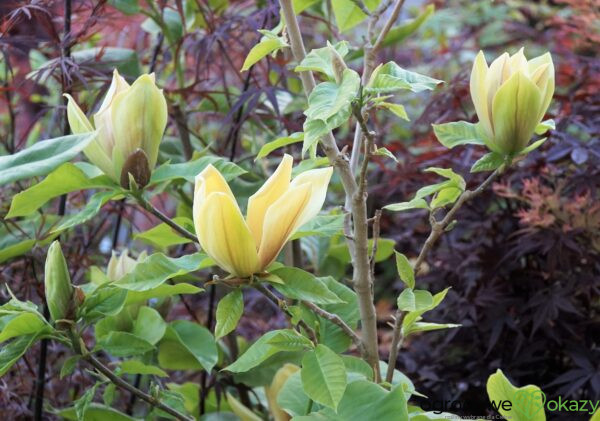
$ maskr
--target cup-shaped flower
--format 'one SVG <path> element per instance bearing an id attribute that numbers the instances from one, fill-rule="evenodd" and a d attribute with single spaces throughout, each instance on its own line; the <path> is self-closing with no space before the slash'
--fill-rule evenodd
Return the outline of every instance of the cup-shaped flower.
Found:
<path id="1" fill-rule="evenodd" d="M 291 180 L 293 160 L 291 156 L 286 154 L 276 170 L 258 191 L 249 198 L 246 219 L 242 215 L 235 198 L 225 179 L 217 169 L 210 164 L 196 177 L 193 207 L 193 214 L 196 233 L 202 249 L 223 269 L 234 276 L 243 278 L 262 272 L 274 261 L 285 244 L 297 230 L 301 226 L 317 215 L 324 203 L 333 168 L 330 167 L 305 171 Z"/>
<path id="2" fill-rule="evenodd" d="M 511 57 L 507 52 L 495 59 L 488 68 L 483 52 L 479 52 L 473 65 L 470 81 L 470 92 L 480 123 L 482 134 L 489 149 L 503 155 L 516 155 L 525 148 L 533 135 L 537 125 L 541 122 L 553 96 L 555 84 L 553 63 L 549 52 L 527 61 L 522 49 Z"/>
<path id="3" fill-rule="evenodd" d="M 148 183 L 151 171 L 156 165 L 159 147 L 167 121 L 167 106 L 162 90 L 156 86 L 154 74 L 143 74 L 130 86 L 122 76 L 115 69 L 110 87 L 98 111 L 93 117 L 94 125 L 90 122 L 71 96 L 66 94 L 68 99 L 67 114 L 71 130 L 75 134 L 97 130 L 97 137 L 83 150 L 86 157 L 106 174 L 126 188 L 129 188 L 129 172 L 141 188 Z"/>
<path id="4" fill-rule="evenodd" d="M 127 248 L 118 257 L 114 251 L 113 251 L 107 266 L 106 272 L 107 278 L 111 281 L 117 281 L 134 270 L 138 263 L 144 260 L 147 256 L 146 251 L 142 251 L 138 256 L 137 260 L 129 256 Z"/>

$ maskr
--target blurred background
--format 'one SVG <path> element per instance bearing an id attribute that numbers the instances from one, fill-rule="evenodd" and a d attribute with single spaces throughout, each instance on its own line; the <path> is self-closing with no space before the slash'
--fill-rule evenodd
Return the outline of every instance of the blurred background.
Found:
<path id="1" fill-rule="evenodd" d="M 399 23 L 424 18 L 416 33 L 398 37 L 383 49 L 378 62 L 396 61 L 401 66 L 447 82 L 430 95 L 402 94 L 410 122 L 383 113 L 372 118 L 381 141 L 399 161 L 379 156 L 370 177 L 369 213 L 389 203 L 408 200 L 417 189 L 436 180 L 422 170 L 430 166 L 452 167 L 475 186 L 482 178 L 469 174 L 470 165 L 483 153 L 473 147 L 447 150 L 436 142 L 430 124 L 459 120 L 476 121 L 468 86 L 472 60 L 481 48 L 489 60 L 505 51 L 514 53 L 523 45 L 528 59 L 550 50 L 555 64 L 557 89 L 547 117 L 557 121 L 548 141 L 505 174 L 477 201 L 461 208 L 456 226 L 441 239 L 428 258 L 428 272 L 417 282 L 434 293 L 451 285 L 447 300 L 436 310 L 432 320 L 462 324 L 462 328 L 417 336 L 402 348 L 397 365 L 415 384 L 418 391 L 432 399 L 465 401 L 461 414 L 484 414 L 490 409 L 485 393 L 485 379 L 499 367 L 517 384 L 537 383 L 549 397 L 600 400 L 600 4 L 597 0 L 406 1 Z M 67 134 L 63 93 L 71 93 L 89 115 L 98 108 L 115 67 L 130 81 L 143 72 L 154 72 L 169 102 L 169 122 L 159 161 L 183 162 L 201 153 L 226 156 L 250 172 L 233 186 L 240 197 L 248 196 L 272 166 L 253 159 L 263 144 L 302 129 L 304 97 L 288 52 L 260 61 L 247 72 L 239 72 L 245 57 L 261 36 L 256 30 L 273 28 L 280 21 L 277 1 L 178 0 L 168 1 L 105 0 L 7 1 L 0 2 L 0 155 L 15 153 L 38 140 Z M 158 223 L 124 202 L 109 202 L 101 215 L 71 232 L 65 251 L 76 281 L 83 282 L 91 265 L 105 266 L 113 248 L 140 251 L 148 244 L 131 236 Z M 36 347 L 0 381 L 0 418 L 29 419 L 39 353 Z M 0 251 L 0 279 L 19 296 L 41 303 L 44 250 L 41 242 L 18 259 Z M 322 47 L 326 41 L 348 40 L 356 48 L 365 37 L 365 23 L 338 32 L 331 2 L 313 0 L 299 19 L 308 49 Z M 424 211 L 399 213 L 385 212 L 382 220 L 383 254 L 392 254 L 392 247 L 415 258 L 430 227 Z M 391 340 L 390 319 L 400 287 L 392 258 L 378 265 L 375 289 L 384 359 Z M 52 407 L 64 407 L 79 393 L 84 376 L 79 372 L 60 380 L 59 373 L 66 354 L 58 345 L 49 345 L 45 396 Z M 344 275 L 350 269 L 344 254 L 329 239 L 307 238 L 302 241 L 305 265 L 320 274 Z M 249 295 L 238 333 L 250 340 L 286 321 L 259 296 Z M 36 223 L 25 226 L 13 221 L 0 223 L 0 250 L 22 243 L 25 238 L 45 239 L 52 219 L 41 213 Z M 210 323 L 217 289 L 172 306 L 170 318 L 191 317 Z M 153 202 L 169 215 L 187 215 L 191 198 L 190 186 L 181 186 L 177 194 L 157 192 Z M 20 183 L 0 188 L 0 215 L 6 215 L 12 196 L 28 186 Z M 67 212 L 76 212 L 87 200 L 86 192 L 70 194 Z M 335 133 L 340 145 L 351 143 L 354 127 L 342 127 Z M 333 182 L 329 203 L 334 207 L 343 200 L 339 180 Z M 363 61 L 355 49 L 348 65 L 360 72 Z M 186 245 L 170 247 L 171 254 L 184 254 Z M 288 148 L 299 159 L 298 144 Z"/>

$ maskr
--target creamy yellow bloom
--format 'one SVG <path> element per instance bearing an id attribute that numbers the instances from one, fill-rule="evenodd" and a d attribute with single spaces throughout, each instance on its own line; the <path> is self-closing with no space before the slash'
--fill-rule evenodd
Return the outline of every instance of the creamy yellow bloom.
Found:
<path id="1" fill-rule="evenodd" d="M 193 210 L 196 233 L 202 249 L 223 269 L 233 275 L 243 277 L 262 272 L 268 265 L 274 261 L 285 244 L 298 228 L 318 214 L 325 200 L 328 185 L 333 171 L 332 167 L 310 170 L 302 173 L 290 181 L 293 162 L 292 156 L 286 154 L 276 170 L 260 189 L 249 198 L 246 218 L 244 218 L 226 181 L 217 169 L 210 165 L 196 177 Z"/>
<path id="2" fill-rule="evenodd" d="M 167 121 L 167 106 L 162 90 L 155 86 L 155 74 L 143 74 L 130 86 L 117 70 L 114 70 L 112 83 L 98 111 L 93 117 L 93 126 L 71 96 L 66 94 L 68 99 L 67 114 L 72 132 L 76 134 L 93 131 L 94 127 L 98 132 L 97 136 L 84 151 L 85 156 L 106 174 L 118 182 L 128 177 L 122 175 L 123 167 L 135 172 L 131 167 L 140 165 L 139 160 L 145 159 L 144 167 L 147 163 L 148 172 L 152 170 L 156 164 L 159 146 Z M 141 157 L 132 163 L 130 157 Z"/>
<path id="3" fill-rule="evenodd" d="M 503 154 L 515 154 L 523 150 L 531 139 L 536 127 L 541 121 L 550 103 L 555 87 L 553 62 L 549 52 L 527 61 L 522 49 L 511 57 L 506 53 L 495 59 L 488 68 L 483 52 L 479 52 L 474 63 L 470 80 L 470 92 L 486 143 L 492 151 Z"/>
<path id="4" fill-rule="evenodd" d="M 128 251 L 126 248 L 117 258 L 117 256 L 114 250 L 108 263 L 106 272 L 107 278 L 111 281 L 117 281 L 135 269 L 136 265 L 147 257 L 146 250 L 139 254 L 137 261 L 128 255 Z"/>

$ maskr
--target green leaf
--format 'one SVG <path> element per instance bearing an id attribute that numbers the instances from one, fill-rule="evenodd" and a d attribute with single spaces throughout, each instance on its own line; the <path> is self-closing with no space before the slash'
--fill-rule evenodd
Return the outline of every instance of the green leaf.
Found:
<path id="1" fill-rule="evenodd" d="M 423 23 L 435 12 L 435 4 L 430 4 L 426 6 L 425 10 L 412 20 L 391 29 L 383 40 L 382 47 L 386 47 L 392 45 L 397 45 L 420 28 Z"/>
<path id="2" fill-rule="evenodd" d="M 326 121 L 341 110 L 349 107 L 351 102 L 357 95 L 360 84 L 360 77 L 356 72 L 350 69 L 345 69 L 340 84 L 333 82 L 324 82 L 317 85 L 310 95 L 308 101 L 309 108 L 304 112 L 308 120 L 319 120 Z"/>
<path id="3" fill-rule="evenodd" d="M 367 17 L 351 0 L 332 0 L 331 3 L 337 26 L 340 32 L 344 32 L 354 27 L 362 22 Z"/>
<path id="4" fill-rule="evenodd" d="M 28 148 L 20 151 L 15 154 L 0 157 L 0 185 L 37 176 L 46 175 L 63 163 L 72 159 L 88 145 L 95 138 L 96 132 L 76 135 L 71 135 L 40 141 Z"/>
<path id="5" fill-rule="evenodd" d="M 538 124 L 536 128 L 535 129 L 535 134 L 539 135 L 543 135 L 544 134 L 549 130 L 555 130 L 556 127 L 555 122 L 553 119 L 548 119 Z"/>
<path id="6" fill-rule="evenodd" d="M 310 340 L 294 330 L 290 329 L 279 330 L 267 343 L 281 351 L 302 351 L 313 348 L 314 346 Z"/>
<path id="7" fill-rule="evenodd" d="M 343 396 L 346 388 L 347 380 L 347 376 L 344 362 L 341 357 L 324 345 L 319 344 L 314 350 L 306 353 L 302 361 L 301 377 L 304 391 L 312 400 L 335 410 Z"/>
<path id="8" fill-rule="evenodd" d="M 311 50 L 294 70 L 297 72 L 308 71 L 319 72 L 325 74 L 329 80 L 335 80 L 333 67 L 331 61 L 330 47 L 319 48 Z M 342 58 L 348 54 L 349 48 L 349 43 L 346 41 L 341 41 L 332 46 Z"/>
<path id="9" fill-rule="evenodd" d="M 413 324 L 421 319 L 421 316 L 426 312 L 432 310 L 438 306 L 442 302 L 450 288 L 446 288 L 433 296 L 433 302 L 429 307 L 417 309 L 418 310 L 408 312 L 404 317 L 402 327 L 403 333 L 407 334 L 410 330 Z"/>
<path id="10" fill-rule="evenodd" d="M 289 136 L 277 138 L 277 139 L 271 142 L 267 143 L 262 146 L 255 159 L 255 161 L 265 157 L 275 150 L 285 146 L 303 141 L 304 137 L 304 132 L 295 132 Z"/>
<path id="11" fill-rule="evenodd" d="M 375 151 L 374 155 L 381 156 L 385 156 L 393 160 L 397 163 L 399 162 L 397 158 L 393 155 L 393 153 L 386 148 L 384 147 L 380 147 Z"/>
<path id="12" fill-rule="evenodd" d="M 148 306 L 144 306 L 139 309 L 138 314 L 133 327 L 133 334 L 138 337 L 145 340 L 155 346 L 162 338 L 166 330 L 167 325 L 160 314 L 154 309 Z"/>
<path id="13" fill-rule="evenodd" d="M 348 121 L 351 113 L 350 105 L 352 100 L 356 98 L 360 84 L 360 78 L 356 72 L 350 69 L 345 69 L 343 75 L 340 85 L 334 82 L 323 82 L 316 86 L 311 93 L 308 100 L 309 105 L 307 109 L 304 113 L 307 117 L 304 123 L 304 140 L 302 154 L 306 153 L 319 139 L 330 131 L 338 127 Z"/>
<path id="14" fill-rule="evenodd" d="M 305 414 L 310 398 L 305 393 L 302 385 L 301 372 L 299 371 L 291 375 L 284 384 L 277 396 L 277 404 L 287 412 L 294 417 L 300 416 Z"/>
<path id="15" fill-rule="evenodd" d="M 376 263 L 382 262 L 392 255 L 394 250 L 395 242 L 394 240 L 386 238 L 379 238 L 377 250 L 375 257 Z M 346 242 L 340 242 L 331 245 L 329 252 L 329 255 L 344 263 L 350 263 L 351 259 Z M 369 239 L 368 244 L 368 251 L 371 255 L 373 247 L 373 239 Z"/>
<path id="16" fill-rule="evenodd" d="M 288 46 L 284 38 L 279 37 L 275 36 L 276 37 L 263 37 L 260 42 L 253 47 L 248 54 L 246 58 L 240 71 L 246 71 L 253 65 L 269 54 L 281 48 Z"/>
<path id="17" fill-rule="evenodd" d="M 155 348 L 151 343 L 128 332 L 114 331 L 100 337 L 97 342 L 96 349 L 101 349 L 111 354 L 116 357 L 125 357 L 135 355 L 140 355 L 152 350 Z"/>
<path id="18" fill-rule="evenodd" d="M 519 155 L 525 155 L 538 148 L 549 138 L 545 137 L 538 140 L 528 146 L 519 153 Z"/>
<path id="19" fill-rule="evenodd" d="M 458 199 L 463 192 L 463 189 L 458 188 L 454 187 L 446 187 L 448 188 L 441 189 L 432 200 L 430 206 L 433 209 L 437 209 L 453 203 Z"/>
<path id="20" fill-rule="evenodd" d="M 510 410 L 504 409 L 502 405 L 498 405 L 498 410 L 503 417 L 516 421 L 545 421 L 546 419 L 544 408 L 546 397 L 539 387 L 534 385 L 529 385 L 518 388 L 512 385 L 499 368 L 495 373 L 488 378 L 486 387 L 489 399 L 497 404 L 501 401 L 507 401 L 512 403 Z"/>
<path id="21" fill-rule="evenodd" d="M 136 303 L 145 302 L 149 299 L 155 299 L 173 296 L 183 294 L 195 294 L 204 291 L 204 290 L 188 283 L 178 283 L 174 285 L 168 284 L 163 284 L 151 289 L 144 291 L 128 291 L 126 296 L 125 305 Z"/>
<path id="22" fill-rule="evenodd" d="M 0 377 L 4 375 L 41 335 L 38 334 L 31 334 L 20 336 L 4 345 L 0 348 Z"/>
<path id="23" fill-rule="evenodd" d="M 405 311 L 419 311 L 424 309 L 428 309 L 433 303 L 433 298 L 430 292 L 425 290 L 414 290 L 410 288 L 407 288 L 400 294 L 397 301 L 398 309 Z"/>
<path id="24" fill-rule="evenodd" d="M 113 284 L 124 289 L 135 291 L 147 291 L 159 286 L 169 279 L 182 275 L 210 266 L 212 260 L 200 253 L 197 253 L 176 258 L 171 258 L 161 253 L 155 253 L 136 265 L 134 270 Z"/>
<path id="25" fill-rule="evenodd" d="M 414 270 L 409 260 L 404 254 L 394 251 L 396 259 L 396 265 L 398 274 L 400 278 L 409 288 L 413 289 L 415 285 L 415 277 Z"/>
<path id="26" fill-rule="evenodd" d="M 262 336 L 247 349 L 235 362 L 223 369 L 235 373 L 240 373 L 245 372 L 259 365 L 273 355 L 277 354 L 281 350 L 268 343 L 272 338 L 278 334 L 279 330 L 275 330 L 266 333 Z"/>
<path id="27" fill-rule="evenodd" d="M 453 122 L 441 124 L 433 124 L 434 133 L 440 143 L 444 146 L 450 149 L 456 146 L 468 144 L 481 145 L 486 145 L 479 132 L 479 123 L 475 124 L 464 121 L 459 121 L 457 122 Z"/>
<path id="28" fill-rule="evenodd" d="M 395 420 L 409 420 L 406 400 L 402 385 L 396 386 L 389 392 L 377 384 L 364 380 L 358 380 L 349 384 L 342 400 L 338 408 L 339 420 L 345 420 L 352 419 L 368 421 Z"/>
<path id="29" fill-rule="evenodd" d="M 128 292 L 121 289 L 108 286 L 109 287 L 99 288 L 89 295 L 85 297 L 85 300 L 80 310 L 80 312 L 87 321 L 91 321 L 101 317 L 115 315 L 120 312 L 124 305 Z"/>
<path id="30" fill-rule="evenodd" d="M 82 421 L 87 420 L 85 416 L 88 409 L 94 397 L 97 388 L 100 383 L 95 383 L 92 387 L 86 390 L 81 397 L 74 401 L 74 405 L 76 416 L 78 421 Z"/>
<path id="31" fill-rule="evenodd" d="M 294 13 L 298 15 L 303 11 L 314 4 L 319 2 L 321 0 L 294 0 L 292 1 Z"/>
<path id="32" fill-rule="evenodd" d="M 61 379 L 72 374 L 78 362 L 80 361 L 81 357 L 80 355 L 75 355 L 68 357 L 62 364 L 59 377 Z"/>
<path id="33" fill-rule="evenodd" d="M 387 102 L 377 102 L 377 107 L 380 108 L 385 108 L 392 112 L 396 116 L 405 120 L 408 121 L 410 120 L 403 105 Z"/>
<path id="34" fill-rule="evenodd" d="M 0 263 L 4 262 L 15 257 L 23 255 L 33 248 L 36 243 L 36 239 L 27 239 L 10 245 L 1 249 L 0 252 Z"/>
<path id="35" fill-rule="evenodd" d="M 155 184 L 178 179 L 184 179 L 190 182 L 194 182 L 196 175 L 203 171 L 211 163 L 223 176 L 228 181 L 229 181 L 247 172 L 243 169 L 230 161 L 214 156 L 205 156 L 193 161 L 179 164 L 166 164 L 162 165 L 153 171 L 151 177 L 150 184 Z"/>
<path id="36" fill-rule="evenodd" d="M 94 194 L 87 200 L 85 206 L 77 211 L 75 213 L 64 218 L 58 226 L 52 229 L 51 233 L 58 233 L 77 225 L 84 223 L 94 217 L 100 210 L 102 206 L 115 197 L 121 195 L 121 191 L 102 191 Z"/>
<path id="37" fill-rule="evenodd" d="M 375 69 L 366 88 L 366 92 L 379 94 L 384 93 L 390 93 L 405 89 L 414 92 L 420 92 L 426 90 L 433 90 L 442 81 L 414 72 L 403 69 L 394 62 L 389 62 Z"/>
<path id="38" fill-rule="evenodd" d="M 488 171 L 493 171 L 501 166 L 506 162 L 505 157 L 500 154 L 493 152 L 491 152 L 486 154 L 473 164 L 470 170 L 471 173 L 477 172 Z"/>
<path id="39" fill-rule="evenodd" d="M 143 362 L 136 360 L 127 360 L 121 362 L 119 366 L 121 374 L 130 374 L 151 375 L 155 375 L 161 377 L 168 377 L 167 373 L 156 366 L 144 364 Z"/>
<path id="40" fill-rule="evenodd" d="M 171 331 L 175 333 L 181 345 L 185 347 L 203 367 L 209 373 L 217 362 L 218 358 L 217 347 L 214 337 L 209 330 L 199 324 L 183 320 L 177 320 L 170 324 Z"/>
<path id="41" fill-rule="evenodd" d="M 430 167 L 425 169 L 426 172 L 433 172 L 439 175 L 448 179 L 452 182 L 451 186 L 459 188 L 463 191 L 466 186 L 466 183 L 464 179 L 461 175 L 455 173 L 452 169 L 434 167 Z"/>
<path id="42" fill-rule="evenodd" d="M 382 208 L 391 211 L 403 211 L 415 209 L 429 209 L 429 205 L 424 199 L 420 198 L 415 198 L 408 202 L 404 202 L 386 205 Z"/>
<path id="43" fill-rule="evenodd" d="M 110 0 L 109 3 L 118 10 L 127 15 L 133 15 L 139 12 L 139 7 L 138 0 Z"/>
<path id="44" fill-rule="evenodd" d="M 6 218 L 10 218 L 29 215 L 37 210 L 51 199 L 74 191 L 93 188 L 112 187 L 113 185 L 112 181 L 105 176 L 90 178 L 79 168 L 75 165 L 71 163 L 65 163 L 53 171 L 43 180 L 39 183 L 15 195 L 12 200 L 11 206 Z"/>
<path id="45" fill-rule="evenodd" d="M 165 223 L 162 223 L 146 231 L 134 235 L 134 239 L 142 241 L 164 251 L 171 246 L 190 243 L 192 241 L 187 238 L 180 236 L 175 230 Z M 175 217 L 172 221 L 193 233 L 195 230 L 192 220 L 186 217 Z"/>
<path id="46" fill-rule="evenodd" d="M 28 312 L 23 312 L 19 314 L 7 315 L 0 318 L 0 343 L 15 337 L 40 333 L 42 330 L 50 331 L 51 327 L 36 313 Z"/>
<path id="47" fill-rule="evenodd" d="M 344 218 L 344 214 L 337 214 L 333 215 L 318 215 L 305 224 L 301 226 L 291 238 L 291 240 L 314 235 L 318 236 L 331 237 L 335 235 L 340 234 L 343 229 Z"/>
<path id="48" fill-rule="evenodd" d="M 91 403 L 88 407 L 86 411 L 85 421 L 104 421 L 108 420 L 113 421 L 140 421 L 137 419 L 129 416 L 123 413 L 104 405 L 96 403 Z M 58 411 L 57 415 L 67 420 L 76 421 L 77 417 L 74 406 L 69 408 Z"/>
<path id="49" fill-rule="evenodd" d="M 358 374 L 362 378 L 372 381 L 374 376 L 373 375 L 373 368 L 364 360 L 360 358 L 354 356 L 348 355 L 341 355 L 345 365 L 347 373 L 350 375 L 351 373 Z"/>
<path id="50" fill-rule="evenodd" d="M 307 300 L 317 304 L 333 304 L 343 302 L 336 294 L 329 290 L 321 280 L 310 273 L 294 267 L 282 267 L 270 272 L 283 280 L 285 284 L 274 283 L 273 285 L 280 293 L 289 298 L 303 300 Z"/>
<path id="51" fill-rule="evenodd" d="M 238 288 L 229 293 L 219 301 L 216 312 L 216 316 L 215 337 L 217 340 L 226 335 L 235 329 L 243 313 L 244 307 L 243 295 L 241 289 Z"/>

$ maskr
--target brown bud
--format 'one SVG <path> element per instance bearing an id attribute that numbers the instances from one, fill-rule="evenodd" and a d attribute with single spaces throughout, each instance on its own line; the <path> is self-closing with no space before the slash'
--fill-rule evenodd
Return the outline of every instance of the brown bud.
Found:
<path id="1" fill-rule="evenodd" d="M 138 148 L 130 155 L 128 157 L 123 165 L 120 177 L 120 184 L 124 189 L 130 189 L 129 174 L 131 174 L 137 185 L 141 188 L 145 187 L 149 183 L 151 174 L 147 155 L 143 150 Z"/>

